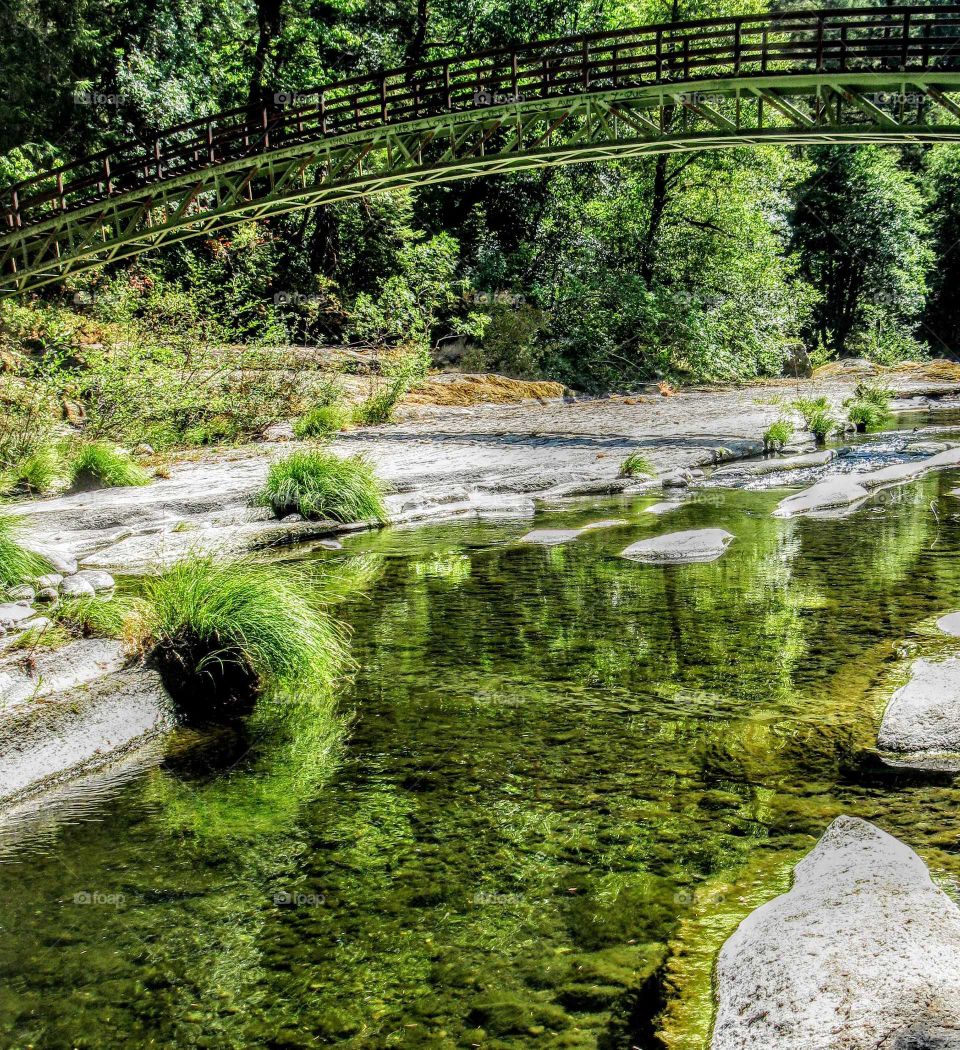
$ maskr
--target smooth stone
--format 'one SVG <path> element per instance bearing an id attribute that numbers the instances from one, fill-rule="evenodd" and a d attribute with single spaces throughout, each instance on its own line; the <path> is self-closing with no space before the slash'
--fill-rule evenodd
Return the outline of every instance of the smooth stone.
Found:
<path id="1" fill-rule="evenodd" d="M 909 443 L 903 449 L 904 453 L 913 454 L 932 455 L 948 451 L 956 446 L 955 443 L 928 441 L 918 441 Z"/>
<path id="2" fill-rule="evenodd" d="M 944 633 L 953 636 L 960 637 L 960 612 L 954 612 L 941 617 L 937 622 L 936 626 Z"/>
<path id="3" fill-rule="evenodd" d="M 75 575 L 66 577 L 60 585 L 60 592 L 63 596 L 70 597 L 87 597 L 95 595 L 95 590 L 91 583 L 80 577 Z"/>
<path id="4" fill-rule="evenodd" d="M 57 650 L 39 653 L 34 658 L 28 671 L 17 665 L 0 671 L 0 709 L 7 710 L 32 698 L 40 698 L 85 684 L 122 669 L 125 660 L 123 646 L 119 641 L 100 639 L 83 639 L 72 642 Z"/>
<path id="5" fill-rule="evenodd" d="M 36 596 L 36 592 L 34 588 L 28 585 L 22 584 L 10 588 L 7 592 L 8 597 L 17 602 L 23 602 L 32 603 Z"/>
<path id="6" fill-rule="evenodd" d="M 115 580 L 111 574 L 101 569 L 81 569 L 74 575 L 73 579 L 78 579 L 88 582 L 95 592 L 113 589 L 115 586 Z"/>
<path id="7" fill-rule="evenodd" d="M 133 448 L 133 454 L 136 456 L 149 456 L 154 454 L 155 450 L 149 443 L 141 442 Z"/>
<path id="8" fill-rule="evenodd" d="M 752 463 L 736 463 L 725 465 L 713 471 L 712 477 L 739 476 L 761 476 L 778 472 L 813 468 L 827 464 L 838 456 L 838 450 L 829 449 L 817 452 L 770 459 Z"/>
<path id="9" fill-rule="evenodd" d="M 634 543 L 621 552 L 621 557 L 652 564 L 674 564 L 712 561 L 720 557 L 734 537 L 723 529 L 712 528 L 677 532 Z"/>
<path id="10" fill-rule="evenodd" d="M 51 589 L 57 589 L 64 578 L 60 573 L 49 573 L 36 578 L 35 583 L 38 590 Z"/>
<path id="11" fill-rule="evenodd" d="M 39 590 L 36 595 L 36 601 L 44 603 L 52 603 L 57 601 L 59 596 L 59 592 L 57 588 L 53 587 L 46 587 Z"/>
<path id="12" fill-rule="evenodd" d="M 849 507 L 868 498 L 869 492 L 851 476 L 827 479 L 782 500 L 774 511 L 773 516 L 783 518 L 829 510 Z"/>
<path id="13" fill-rule="evenodd" d="M 534 530 L 521 537 L 520 542 L 547 545 L 553 545 L 569 541 L 577 538 L 585 532 L 603 528 L 608 528 L 626 525 L 628 522 L 622 519 L 612 519 L 593 522 L 581 527 L 573 529 L 540 529 Z"/>
<path id="14" fill-rule="evenodd" d="M 28 606 L 16 603 L 0 603 L 0 625 L 8 627 L 30 618 L 34 614 L 32 609 Z"/>
<path id="15" fill-rule="evenodd" d="M 878 734 L 878 745 L 881 749 L 916 756 L 960 752 L 960 657 L 951 657 L 937 663 L 921 659 L 912 664 L 910 681 L 894 693 L 887 704 Z"/>
<path id="16" fill-rule="evenodd" d="M 684 502 L 679 500 L 673 500 L 671 501 L 662 501 L 644 509 L 644 513 L 659 515 L 665 514 L 684 506 Z"/>
<path id="17" fill-rule="evenodd" d="M 718 1007 L 711 1050 L 877 1050 L 881 1048 L 954 1048 L 960 1046 L 960 909 L 933 883 L 924 862 L 904 844 L 864 820 L 841 815 L 832 823 L 813 850 L 796 866 L 792 889 L 751 913 L 724 944 L 717 966 Z"/>
<path id="18" fill-rule="evenodd" d="M 64 576 L 73 575 L 77 570 L 78 564 L 76 559 L 57 548 L 46 544 L 34 544 L 27 540 L 22 545 L 27 549 L 45 558 L 55 572 Z"/>
<path id="19" fill-rule="evenodd" d="M 291 513 L 279 519 L 281 523 L 286 523 L 286 524 L 298 522 L 305 520 L 302 514 L 296 513 Z"/>

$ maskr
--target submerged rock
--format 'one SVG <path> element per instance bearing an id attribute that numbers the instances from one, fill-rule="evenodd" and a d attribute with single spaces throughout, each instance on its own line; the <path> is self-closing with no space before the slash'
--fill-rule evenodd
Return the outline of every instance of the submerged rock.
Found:
<path id="1" fill-rule="evenodd" d="M 813 468 L 827 464 L 847 450 L 828 449 L 817 452 L 770 459 L 754 462 L 729 464 L 716 469 L 711 476 L 715 478 L 730 476 L 760 476 L 787 471 Z"/>
<path id="2" fill-rule="evenodd" d="M 644 509 L 644 513 L 648 513 L 656 515 L 662 515 L 684 506 L 684 501 L 680 500 L 669 500 L 657 503 Z"/>
<path id="3" fill-rule="evenodd" d="M 960 910 L 932 881 L 923 861 L 903 843 L 863 820 L 842 815 L 831 824 L 813 851 L 796 866 L 793 889 L 751 913 L 724 945 L 717 967 L 718 1009 L 711 1050 L 870 1050 L 902 1048 L 954 1048 L 960 1046 Z"/>
<path id="4" fill-rule="evenodd" d="M 903 450 L 905 454 L 931 455 L 942 453 L 956 447 L 956 443 L 931 441 L 918 441 L 908 443 Z"/>
<path id="5" fill-rule="evenodd" d="M 960 612 L 954 612 L 941 617 L 936 624 L 939 630 L 948 635 L 960 637 Z"/>
<path id="6" fill-rule="evenodd" d="M 520 542 L 545 545 L 552 545 L 570 541 L 576 539 L 585 532 L 605 528 L 617 527 L 629 524 L 625 519 L 612 519 L 593 522 L 579 528 L 567 529 L 535 529 L 520 538 Z"/>
<path id="7" fill-rule="evenodd" d="M 925 758 L 934 758 L 956 753 L 960 762 L 960 658 L 952 657 L 937 663 L 921 659 L 912 664 L 910 681 L 893 694 L 884 712 L 877 743 L 881 749 L 909 756 L 913 765 Z M 943 762 L 935 762 L 939 769 Z"/>
<path id="8" fill-rule="evenodd" d="M 721 556 L 734 537 L 723 529 L 712 528 L 707 529 L 682 531 L 640 541 L 631 545 L 621 552 L 621 556 L 633 560 L 653 564 L 676 564 L 713 561 Z"/>

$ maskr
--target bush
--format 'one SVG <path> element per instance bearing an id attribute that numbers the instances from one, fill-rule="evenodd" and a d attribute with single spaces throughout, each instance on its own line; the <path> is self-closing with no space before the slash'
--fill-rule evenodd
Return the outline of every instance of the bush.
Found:
<path id="1" fill-rule="evenodd" d="M 640 475 L 654 476 L 656 472 L 649 460 L 640 453 L 635 451 L 629 454 L 624 460 L 620 468 L 619 476 L 628 478 Z"/>
<path id="2" fill-rule="evenodd" d="M 829 403 L 826 397 L 822 396 L 814 399 L 800 398 L 792 402 L 792 406 L 802 415 L 807 430 L 812 430 L 810 424 L 813 419 L 820 414 L 826 412 L 829 408 Z"/>
<path id="3" fill-rule="evenodd" d="M 143 583 L 140 619 L 141 645 L 156 662 L 172 694 L 186 711 L 209 716 L 219 711 L 244 712 L 256 697 L 269 690 L 330 689 L 345 658 L 343 631 L 326 612 L 319 590 L 305 574 L 245 560 L 224 563 L 209 556 L 192 556 Z"/>
<path id="4" fill-rule="evenodd" d="M 53 619 L 72 633 L 85 638 L 115 638 L 124 636 L 130 630 L 130 620 L 134 605 L 118 596 L 109 599 L 86 596 L 62 598 L 50 608 L 50 614 Z"/>
<path id="5" fill-rule="evenodd" d="M 327 518 L 342 522 L 371 521 L 384 522 L 386 517 L 382 488 L 370 464 L 361 455 L 344 459 L 323 450 L 297 451 L 273 464 L 269 471 L 265 487 L 257 501 L 260 505 L 270 506 L 278 518 L 294 512 L 309 518 Z"/>
<path id="6" fill-rule="evenodd" d="M 812 413 L 806 420 L 806 427 L 814 436 L 818 443 L 823 443 L 826 439 L 837 427 L 837 421 L 827 410 L 822 410 Z"/>
<path id="7" fill-rule="evenodd" d="M 848 420 L 861 431 L 882 427 L 889 417 L 889 413 L 874 402 L 865 400 L 855 400 L 849 403 Z"/>
<path id="8" fill-rule="evenodd" d="M 788 420 L 781 418 L 774 422 L 763 435 L 764 448 L 769 451 L 780 451 L 792 439 L 794 432 L 793 424 Z"/>
<path id="9" fill-rule="evenodd" d="M 847 403 L 864 402 L 874 405 L 887 413 L 894 396 L 893 390 L 880 380 L 873 382 L 860 382 L 855 389 L 853 399 Z"/>
<path id="10" fill-rule="evenodd" d="M 49 571 L 50 566 L 46 559 L 22 546 L 18 540 L 18 536 L 23 526 L 22 519 L 6 514 L 0 514 L 0 586 L 8 587 L 31 580 Z"/>
<path id="11" fill-rule="evenodd" d="M 92 442 L 81 447 L 71 460 L 69 470 L 72 489 L 90 489 L 94 488 L 140 486 L 148 484 L 150 480 L 149 475 L 126 455 L 106 442 Z"/>
<path id="12" fill-rule="evenodd" d="M 294 434 L 300 438 L 321 438 L 348 428 L 352 419 L 351 411 L 340 403 L 330 405 L 316 405 L 297 420 L 294 424 Z"/>

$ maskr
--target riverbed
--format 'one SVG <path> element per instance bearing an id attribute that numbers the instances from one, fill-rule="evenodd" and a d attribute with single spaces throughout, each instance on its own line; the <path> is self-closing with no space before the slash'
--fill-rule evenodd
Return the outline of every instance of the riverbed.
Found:
<path id="1" fill-rule="evenodd" d="M 930 622 L 960 601 L 960 472 L 952 470 L 888 492 L 847 518 L 775 519 L 770 511 L 798 482 L 780 475 L 746 488 L 695 485 L 665 516 L 646 513 L 662 493 L 543 504 L 535 518 L 505 516 L 397 528 L 345 537 L 343 549 L 309 556 L 364 578 L 364 590 L 339 611 L 350 625 L 356 670 L 340 699 L 352 722 L 331 780 L 310 736 L 251 761 L 241 739 L 179 732 L 165 742 L 163 754 L 0 827 L 0 1043 L 12 1047 L 568 1047 L 704 1049 L 712 1020 L 711 970 L 719 946 L 745 914 L 786 887 L 790 868 L 841 812 L 868 818 L 918 851 L 949 893 L 959 877 L 960 792 L 950 775 L 891 770 L 873 751 L 880 711 L 913 655 L 945 648 Z M 722 527 L 736 539 L 713 564 L 655 567 L 625 561 L 618 552 L 637 540 L 669 530 Z M 826 469 L 856 469 L 901 454 L 902 441 L 880 435 Z M 603 518 L 625 521 L 552 547 L 522 542 L 531 528 L 579 527 Z"/>

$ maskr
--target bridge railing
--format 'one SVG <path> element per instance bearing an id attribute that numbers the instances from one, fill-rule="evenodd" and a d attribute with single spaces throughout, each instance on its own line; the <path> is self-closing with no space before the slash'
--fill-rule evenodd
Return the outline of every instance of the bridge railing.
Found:
<path id="1" fill-rule="evenodd" d="M 656 25 L 553 40 L 431 62 L 350 79 L 306 92 L 279 92 L 262 106 L 238 108 L 167 129 L 148 140 L 132 141 L 24 181 L 4 191 L 0 201 L 8 234 L 50 217 L 214 165 L 279 148 L 444 114 L 484 109 L 491 106 L 672 83 L 795 72 L 849 72 L 960 69 L 960 6 L 926 6 L 799 12 Z"/>

